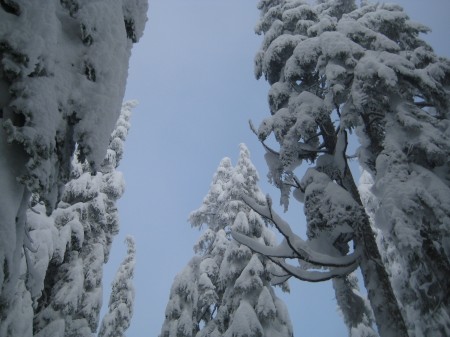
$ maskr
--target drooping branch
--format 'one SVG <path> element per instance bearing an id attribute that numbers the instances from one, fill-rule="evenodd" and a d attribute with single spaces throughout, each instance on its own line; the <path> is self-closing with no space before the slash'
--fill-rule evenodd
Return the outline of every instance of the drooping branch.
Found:
<path id="1" fill-rule="evenodd" d="M 299 259 L 311 263 L 311 259 L 307 260 L 302 256 L 295 253 L 287 244 L 285 239 L 278 247 L 270 247 L 266 246 L 261 243 L 242 234 L 232 231 L 231 234 L 234 239 L 240 243 L 245 245 L 255 252 L 265 255 L 273 262 L 282 268 L 288 275 L 275 275 L 277 284 L 282 283 L 292 276 L 298 279 L 310 282 L 317 282 L 329 280 L 334 277 L 346 275 L 350 273 L 356 269 L 358 265 L 358 260 L 354 259 L 352 263 L 339 265 L 333 264 L 325 265 L 323 264 L 319 267 L 326 267 L 331 269 L 324 271 L 312 271 L 293 266 L 289 264 L 285 261 L 286 258 Z"/>
<path id="2" fill-rule="evenodd" d="M 319 266 L 330 267 L 346 267 L 351 265 L 357 261 L 360 253 L 358 249 L 349 255 L 336 257 L 321 253 L 313 250 L 306 241 L 301 238 L 292 231 L 289 224 L 280 217 L 271 207 L 259 205 L 256 201 L 243 194 L 242 200 L 257 213 L 271 221 L 285 238 L 281 244 L 276 247 L 268 247 L 239 233 L 232 232 L 233 238 L 257 252 L 267 256 L 286 258 L 296 258 Z"/>
<path id="3" fill-rule="evenodd" d="M 272 261 L 282 268 L 285 271 L 292 276 L 300 280 L 310 282 L 320 282 L 329 280 L 335 277 L 347 275 L 354 271 L 358 266 L 358 262 L 356 261 L 352 264 L 348 266 L 344 267 L 339 267 L 330 269 L 327 271 L 315 271 L 305 270 L 299 267 L 294 266 L 290 265 L 283 259 L 271 258 L 269 257 L 271 261 Z"/>

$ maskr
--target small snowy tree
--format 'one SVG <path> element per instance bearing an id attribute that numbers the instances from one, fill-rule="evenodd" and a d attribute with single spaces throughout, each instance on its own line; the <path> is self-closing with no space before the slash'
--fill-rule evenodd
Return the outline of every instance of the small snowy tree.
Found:
<path id="1" fill-rule="evenodd" d="M 309 242 L 305 243 L 268 207 L 260 207 L 250 200 L 245 200 L 259 213 L 275 222 L 286 239 L 277 249 L 267 249 L 250 240 L 235 236 L 256 250 L 270 254 L 290 274 L 311 281 L 347 274 L 351 255 L 356 257 L 362 272 L 379 331 L 382 336 L 432 335 L 443 336 L 449 334 L 448 295 L 449 283 L 444 274 L 448 274 L 448 171 L 448 125 L 450 62 L 434 55 L 431 48 L 419 38 L 419 34 L 427 31 L 426 27 L 411 21 L 399 6 L 388 4 L 371 4 L 365 0 L 358 9 L 354 1 L 320 1 L 316 6 L 297 0 L 270 1 L 262 0 L 259 6 L 263 13 L 256 32 L 265 34 L 262 47 L 256 58 L 256 76 L 264 75 L 270 84 L 269 103 L 271 114 L 255 132 L 263 143 L 272 134 L 280 146 L 279 152 L 266 147 L 271 180 L 281 191 L 281 201 L 287 209 L 292 188 L 294 197 L 305 204 Z M 355 130 L 362 142 L 358 154 L 360 163 L 374 178 L 373 194 L 376 201 L 370 205 L 373 216 L 362 207 L 362 202 L 347 162 L 347 134 Z M 315 163 L 301 180 L 296 177 L 294 170 L 305 160 Z M 304 267 L 316 265 L 329 268 L 319 276 L 316 272 L 305 273 Z M 356 244 L 355 253 L 340 259 L 336 253 L 347 254 L 350 240 Z M 372 217 L 378 230 L 380 253 L 370 225 Z M 295 268 L 286 262 L 294 256 L 301 260 L 302 269 Z"/>
<path id="2" fill-rule="evenodd" d="M 101 327 L 98 336 L 101 337 L 124 337 L 126 331 L 130 325 L 133 312 L 133 307 L 135 294 L 134 290 L 133 281 L 135 261 L 135 240 L 130 236 L 128 236 L 125 241 L 128 247 L 127 252 L 127 256 L 120 266 L 117 272 L 114 280 L 112 284 L 112 290 L 108 307 L 108 312 L 102 320 Z"/>
<path id="3" fill-rule="evenodd" d="M 277 298 L 271 285 L 274 273 L 281 272 L 271 261 L 257 254 L 253 254 L 248 248 L 231 239 L 229 234 L 231 229 L 249 236 L 268 246 L 274 244 L 274 237 L 260 216 L 238 199 L 243 193 L 264 203 L 265 199 L 257 185 L 258 175 L 250 159 L 248 149 L 241 144 L 240 155 L 237 165 L 233 168 L 228 157 L 222 160 L 213 179 L 210 189 L 200 208 L 190 214 L 190 222 L 195 227 L 207 226 L 194 248 L 197 254 L 176 278 L 172 287 L 169 302 L 166 309 L 166 318 L 162 328 L 161 337 L 184 336 L 292 336 L 292 327 L 284 304 Z"/>

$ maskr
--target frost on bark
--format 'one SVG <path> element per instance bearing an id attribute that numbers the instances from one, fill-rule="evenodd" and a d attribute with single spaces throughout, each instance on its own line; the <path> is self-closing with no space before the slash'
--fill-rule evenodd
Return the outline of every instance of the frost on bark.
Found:
<path id="1" fill-rule="evenodd" d="M 261 123 L 258 129 L 251 126 L 266 148 L 271 181 L 281 190 L 281 202 L 287 209 L 291 194 L 305 205 L 309 241 L 306 247 L 269 207 L 259 209 L 260 214 L 277 223 L 286 240 L 276 249 L 266 250 L 289 273 L 308 280 L 316 280 L 321 277 L 292 267 L 285 262 L 294 256 L 310 264 L 329 267 L 322 279 L 333 277 L 350 261 L 329 258 L 347 253 L 351 242 L 355 243 L 355 251 L 380 334 L 384 336 L 428 335 L 445 336 L 449 333 L 448 300 L 448 246 L 448 212 L 449 140 L 448 128 L 450 61 L 436 56 L 428 45 L 417 36 L 428 28 L 411 21 L 399 6 L 388 4 L 371 4 L 365 1 L 358 7 L 351 1 L 320 1 L 316 6 L 302 1 L 260 1 L 262 16 L 256 27 L 257 33 L 264 34 L 262 46 L 255 59 L 255 73 L 258 78 L 264 76 L 271 86 L 269 93 L 270 116 Z M 364 207 L 348 166 L 347 135 L 355 131 L 361 141 L 358 156 L 359 162 L 372 177 L 374 202 L 371 206 L 372 217 Z M 313 164 L 302 179 L 296 177 L 296 168 L 307 160 Z M 270 149 L 265 142 L 272 135 L 280 146 L 277 150 Z M 262 248 L 253 241 L 246 240 L 248 244 L 259 252 Z M 369 219 L 374 220 L 378 246 Z M 316 237 L 318 229 L 322 233 L 318 243 Z"/>
<path id="2" fill-rule="evenodd" d="M 208 336 L 292 336 L 292 329 L 288 313 L 283 302 L 277 298 L 271 285 L 273 274 L 282 273 L 272 262 L 233 240 L 230 236 L 231 229 L 256 239 L 264 246 L 271 246 L 275 241 L 274 236 L 260 216 L 238 198 L 242 194 L 247 194 L 262 203 L 266 200 L 257 186 L 258 175 L 249 157 L 248 149 L 241 144 L 240 156 L 237 164 L 234 168 L 228 158 L 222 160 L 215 174 L 209 191 L 199 209 L 191 213 L 190 220 L 193 227 L 206 228 L 194 248 L 197 254 L 191 260 L 183 271 L 175 277 L 166 311 L 166 316 L 161 332 L 161 337 L 190 336 L 204 337 Z M 282 287 L 286 290 L 287 284 L 283 283 Z"/>

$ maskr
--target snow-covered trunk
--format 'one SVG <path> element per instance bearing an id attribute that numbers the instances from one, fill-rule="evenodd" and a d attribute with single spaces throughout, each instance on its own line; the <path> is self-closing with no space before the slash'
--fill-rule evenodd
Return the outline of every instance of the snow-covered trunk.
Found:
<path id="1" fill-rule="evenodd" d="M 383 263 L 374 233 L 371 227 L 368 214 L 362 211 L 359 218 L 354 221 L 350 224 L 353 230 L 355 245 L 361 248 L 361 253 L 359 265 L 362 273 L 364 282 L 375 318 L 379 333 L 383 337 L 407 337 L 408 335 L 404 319 L 401 313 L 399 305 L 392 288 L 386 268 Z M 346 131 L 342 130 L 338 132 L 334 127 L 329 116 L 324 121 L 321 128 L 326 146 L 334 153 L 333 158 L 334 162 L 320 169 L 328 173 L 331 179 L 336 179 L 341 186 L 347 191 L 358 205 L 363 206 L 359 192 L 346 158 L 346 152 L 348 139 Z M 333 169 L 334 165 L 338 170 Z"/>
<path id="2" fill-rule="evenodd" d="M 356 245 L 362 248 L 360 260 L 360 266 L 364 282 L 375 318 L 379 333 L 383 337 L 408 337 L 407 329 L 396 298 L 385 266 L 382 260 L 375 236 L 370 224 L 368 213 L 363 213 L 360 223 L 355 224 L 354 229 Z M 349 191 L 356 202 L 362 206 L 362 202 L 358 190 L 351 172 L 347 164 L 342 181 L 343 187 Z"/>
<path id="3" fill-rule="evenodd" d="M 21 238 L 23 237 L 20 231 L 22 227 L 17 223 L 18 219 L 24 219 L 24 214 L 20 213 L 26 211 L 27 201 L 23 198 L 28 195 L 25 187 L 16 180 L 17 174 L 21 172 L 26 161 L 26 156 L 23 150 L 15 144 L 7 144 L 5 132 L 0 127 L 0 230 L 0 295 L 3 291 L 3 282 L 8 280 L 13 275 L 17 274 L 19 266 L 13 263 L 14 257 L 14 251 L 16 251 L 16 242 L 22 249 Z"/>
<path id="4" fill-rule="evenodd" d="M 31 336 L 31 317 L 25 308 L 30 306 L 30 296 L 23 281 L 19 279 L 21 271 L 21 262 L 24 251 L 24 245 L 26 217 L 30 195 L 28 189 L 17 181 L 17 174 L 23 173 L 26 155 L 21 147 L 16 144 L 8 144 L 4 130 L 0 127 L 0 234 L 0 336 L 7 336 L 12 331 L 24 337 Z M 19 313 L 25 318 L 29 318 L 28 324 L 19 324 L 21 329 L 17 329 L 18 325 Z M 0 115 L 0 122 L 3 120 Z M 0 110 L 4 107 L 0 106 Z"/>
<path id="5" fill-rule="evenodd" d="M 26 228 L 26 216 L 30 195 L 29 191 L 24 187 L 22 197 L 15 218 L 15 231 L 8 236 L 10 240 L 14 240 L 10 243 L 14 247 L 12 251 L 4 252 L 3 269 L 4 280 L 1 286 L 0 303 L 0 336 L 17 336 L 25 331 L 31 334 L 31 316 L 26 314 L 26 324 L 18 323 L 18 315 L 25 311 L 30 312 L 30 296 L 28 291 L 25 286 L 24 281 L 20 280 L 21 264 L 24 252 L 24 240 Z M 26 304 L 22 302 L 28 300 Z"/>
<path id="6" fill-rule="evenodd" d="M 428 88 L 420 81 L 413 81 L 409 78 L 403 79 L 397 85 L 408 93 L 390 92 L 385 114 L 369 123 L 369 115 L 364 119 L 365 129 L 373 132 L 359 133 L 363 140 L 361 164 L 371 173 L 370 182 L 365 189 L 366 193 L 365 204 L 371 214 L 374 225 L 379 234 L 378 241 L 383 260 L 389 271 L 392 286 L 398 300 L 410 334 L 416 336 L 446 336 L 450 334 L 449 297 L 450 281 L 448 277 L 450 273 L 450 210 L 450 201 L 449 124 L 448 109 L 450 96 L 448 91 L 441 90 L 443 84 L 448 82 L 450 67 L 448 60 L 437 58 L 429 49 L 427 53 L 427 63 L 417 63 L 417 74 L 427 74 L 426 83 L 438 89 L 431 95 Z M 439 77 L 434 74 L 434 69 L 439 69 Z M 419 52 L 419 48 L 413 52 Z"/>
<path id="7" fill-rule="evenodd" d="M 371 4 L 364 0 L 357 9 L 351 1 L 320 0 L 318 6 L 301 1 L 279 1 L 261 0 L 259 6 L 263 15 L 255 30 L 265 35 L 262 47 L 255 59 L 255 73 L 258 78 L 264 75 L 270 84 L 269 101 L 271 115 L 263 121 L 255 132 L 266 148 L 265 140 L 273 133 L 281 149 L 269 150 L 271 157 L 270 178 L 281 191 L 283 205 L 288 206 L 290 191 L 295 188 L 294 195 L 301 201 L 307 187 L 326 198 L 328 188 L 343 188 L 334 199 L 349 193 L 358 207 L 326 207 L 340 204 L 331 199 L 318 201 L 326 206 L 312 208 L 307 222 L 314 223 L 333 213 L 339 224 L 351 225 L 362 272 L 379 331 L 382 336 L 445 336 L 450 334 L 448 291 L 450 224 L 450 174 L 449 95 L 450 62 L 434 54 L 431 48 L 419 36 L 429 30 L 422 25 L 411 21 L 401 7 L 393 4 Z M 373 193 L 378 200 L 375 208 L 352 219 L 352 211 L 363 207 L 354 180 L 346 164 L 346 152 L 336 135 L 357 129 L 362 144 L 357 153 L 360 163 L 374 178 Z M 322 176 L 313 173 L 300 180 L 295 175 L 295 169 L 304 160 L 314 162 Z M 318 277 L 303 277 L 297 269 L 289 268 L 300 279 L 318 281 Z M 343 270 L 320 275 L 321 280 L 341 274 Z M 376 242 L 369 215 L 380 236 Z M 309 255 L 294 251 L 300 259 L 308 261 Z M 288 228 L 286 239 L 298 239 Z M 330 122 L 330 116 L 339 121 L 338 127 Z"/>
<path id="8" fill-rule="evenodd" d="M 395 109 L 398 114 L 386 116 L 386 135 L 383 143 L 384 147 L 377 158 L 373 191 L 379 202 L 375 211 L 375 223 L 381 235 L 380 243 L 384 249 L 383 257 L 391 272 L 391 278 L 395 293 L 402 304 L 403 313 L 408 323 L 408 328 L 411 334 L 417 336 L 448 336 L 450 332 L 450 258 L 449 242 L 450 238 L 450 189 L 448 177 L 449 168 L 448 157 L 449 150 L 444 135 L 440 134 L 441 128 L 449 120 L 442 119 L 436 121 L 428 116 L 420 116 L 420 112 L 407 105 L 400 105 Z M 404 118 L 420 118 L 421 126 L 420 131 L 409 129 L 409 125 L 404 125 Z M 447 158 L 435 154 L 442 151 L 446 154 Z M 407 146 L 411 138 L 414 145 Z M 417 145 L 417 139 L 422 139 L 421 143 Z"/>

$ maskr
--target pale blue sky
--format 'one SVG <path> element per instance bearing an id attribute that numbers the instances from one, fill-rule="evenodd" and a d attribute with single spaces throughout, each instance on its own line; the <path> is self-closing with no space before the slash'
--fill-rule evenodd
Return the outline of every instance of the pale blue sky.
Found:
<path id="1" fill-rule="evenodd" d="M 229 156 L 236 163 L 239 142 L 247 143 L 252 155 L 252 159 L 260 174 L 262 190 L 277 200 L 280 194 L 266 182 L 267 169 L 263 157 L 263 149 L 249 129 L 247 121 L 251 118 L 257 124 L 268 114 L 267 99 L 268 86 L 264 80 L 256 81 L 253 74 L 253 58 L 260 45 L 260 38 L 252 31 L 259 15 L 255 0 L 150 0 L 149 17 L 144 37 L 133 49 L 126 95 L 125 99 L 136 99 L 140 102 L 131 119 L 132 128 L 125 146 L 125 154 L 120 168 L 124 173 L 127 189 L 119 204 L 121 219 L 121 231 L 114 243 L 111 258 L 105 270 L 105 289 L 108 290 L 114 273 L 125 254 L 124 238 L 128 233 L 136 238 L 137 262 L 135 279 L 136 303 L 133 321 L 127 337 L 149 336 L 156 337 L 160 331 L 172 281 L 175 276 L 193 255 L 192 248 L 201 233 L 191 228 L 187 220 L 189 213 L 200 206 L 216 168 L 222 157 Z M 330 282 L 320 284 L 302 283 L 291 279 L 292 293 L 284 298 L 289 307 L 295 336 L 312 337 L 343 337 L 348 334 L 336 310 L 336 304 Z M 450 57 L 450 0 L 403 0 L 395 2 L 403 5 L 412 18 L 431 27 L 434 31 L 427 39 L 439 55 Z M 303 220 L 302 208 L 297 206 L 290 210 L 289 219 Z M 291 223 L 298 233 L 304 235 L 304 230 L 300 223 Z"/>

